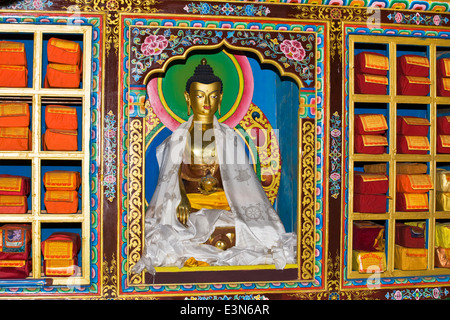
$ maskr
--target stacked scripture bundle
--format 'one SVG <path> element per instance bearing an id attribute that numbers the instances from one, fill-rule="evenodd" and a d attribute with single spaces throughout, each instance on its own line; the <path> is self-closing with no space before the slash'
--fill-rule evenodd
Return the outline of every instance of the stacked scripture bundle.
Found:
<path id="1" fill-rule="evenodd" d="M 353 251 L 352 268 L 362 273 L 371 272 L 381 272 L 385 270 L 386 266 L 386 262 L 384 250 L 384 226 L 370 221 L 355 221 L 353 224 Z"/>
<path id="2" fill-rule="evenodd" d="M 389 185 L 389 181 L 387 175 L 382 173 L 371 173 L 355 172 L 354 177 L 354 193 L 353 197 L 354 201 L 354 207 L 353 205 L 354 212 L 365 213 L 385 213 L 386 211 L 387 193 Z"/>
<path id="3" fill-rule="evenodd" d="M 0 87 L 26 87 L 28 83 L 28 73 L 26 55 L 24 43 L 11 41 L 0 41 Z"/>
<path id="4" fill-rule="evenodd" d="M 383 95 L 387 94 L 388 79 L 387 74 L 389 67 L 389 60 L 385 55 L 374 52 L 362 52 L 355 56 L 355 93 L 360 94 L 379 94 Z"/>
<path id="5" fill-rule="evenodd" d="M 45 172 L 43 180 L 46 190 L 44 198 L 44 204 L 48 213 L 65 214 L 72 214 L 78 212 L 78 193 L 77 191 L 81 183 L 80 175 L 79 172 L 63 171 L 56 170 L 56 171 Z"/>
<path id="6" fill-rule="evenodd" d="M 48 42 L 47 48 L 48 64 L 45 79 L 44 87 L 49 88 L 78 88 L 80 85 L 82 69 L 82 58 L 80 45 L 77 42 L 55 38 L 51 38 Z"/>
<path id="7" fill-rule="evenodd" d="M 30 178 L 21 176 L 15 176 L 7 174 L 0 174 L 0 213 L 5 214 L 22 214 L 27 213 L 28 207 L 27 201 L 27 197 L 30 192 Z"/>
<path id="8" fill-rule="evenodd" d="M 450 268 L 450 223 L 448 222 L 442 223 L 436 222 L 435 226 L 436 228 L 435 256 L 435 266 L 438 267 Z"/>
<path id="9" fill-rule="evenodd" d="M 449 97 L 450 95 L 450 58 L 442 58 L 437 60 L 437 95 L 440 96 L 444 96 Z"/>
<path id="10" fill-rule="evenodd" d="M 397 58 L 397 94 L 402 95 L 408 95 L 425 96 L 429 94 L 431 81 L 429 77 L 429 59 L 426 57 L 418 55 L 408 54 L 409 55 L 404 55 Z"/>
<path id="11" fill-rule="evenodd" d="M 402 270 L 423 270 L 427 269 L 427 250 L 425 247 L 425 228 L 418 225 L 410 225 L 405 223 L 397 222 L 395 226 L 395 256 L 394 264 L 395 268 Z"/>
<path id="12" fill-rule="evenodd" d="M 75 107 L 62 106 L 58 105 L 48 105 L 45 110 L 45 116 L 46 130 L 43 136 L 43 150 L 60 151 L 76 151 L 78 148 L 78 135 L 77 131 L 78 125 L 77 112 Z"/>
<path id="13" fill-rule="evenodd" d="M 425 211 L 429 209 L 428 197 L 428 193 L 433 187 L 431 176 L 425 173 L 417 174 L 407 174 L 397 173 L 396 198 L 396 211 L 405 211 L 409 212 L 414 211 Z"/>
<path id="14" fill-rule="evenodd" d="M 29 105 L 26 103 L 0 103 L 0 150 L 5 151 L 26 151 L 31 150 L 31 132 L 29 128 L 30 120 L 30 116 Z"/>
<path id="15" fill-rule="evenodd" d="M 437 118 L 437 125 L 436 152 L 439 153 L 450 153 L 450 116 L 440 116 L 438 117 Z"/>
<path id="16" fill-rule="evenodd" d="M 386 148 L 388 144 L 386 136 L 386 132 L 388 128 L 387 122 L 385 116 L 381 114 L 362 114 L 358 115 L 355 115 L 355 143 L 354 145 L 355 153 L 378 154 L 382 154 L 386 152 Z"/>
<path id="17" fill-rule="evenodd" d="M 0 227 L 0 279 L 25 278 L 29 276 L 31 269 L 31 260 L 30 256 L 31 250 L 31 226 L 24 224 L 7 224 Z"/>
<path id="18" fill-rule="evenodd" d="M 78 264 L 78 255 L 81 245 L 81 240 L 79 234 L 68 232 L 56 232 L 41 243 L 41 248 L 44 261 L 44 272 L 46 276 L 71 276 L 75 274 Z"/>
<path id="19" fill-rule="evenodd" d="M 428 138 L 430 123 L 428 119 L 418 117 L 410 116 L 397 116 L 397 153 L 404 154 L 426 154 L 430 151 L 430 146 Z"/>

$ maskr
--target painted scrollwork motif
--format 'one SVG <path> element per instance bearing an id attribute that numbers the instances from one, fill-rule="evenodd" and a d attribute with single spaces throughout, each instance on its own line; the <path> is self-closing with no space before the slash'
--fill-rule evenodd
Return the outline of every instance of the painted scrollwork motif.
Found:
<path id="1" fill-rule="evenodd" d="M 143 199 L 143 161 L 144 157 L 143 128 L 142 119 L 133 119 L 130 124 L 129 145 L 130 145 L 129 170 L 129 182 L 128 191 L 129 195 L 128 234 L 129 241 L 128 244 L 128 267 L 132 268 L 141 257 L 142 243 L 142 229 L 141 225 L 142 223 L 144 206 Z M 131 274 L 130 283 L 142 283 L 141 274 Z"/>
<path id="2" fill-rule="evenodd" d="M 302 120 L 301 135 L 302 156 L 301 165 L 301 194 L 301 226 L 300 231 L 301 251 L 301 278 L 307 280 L 313 279 L 314 273 L 315 220 L 315 125 L 313 121 L 304 119 Z"/>

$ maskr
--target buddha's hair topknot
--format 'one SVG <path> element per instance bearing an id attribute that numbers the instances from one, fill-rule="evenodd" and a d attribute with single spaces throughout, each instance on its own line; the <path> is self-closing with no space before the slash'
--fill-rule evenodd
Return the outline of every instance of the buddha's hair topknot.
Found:
<path id="1" fill-rule="evenodd" d="M 208 84 L 216 82 L 220 82 L 221 87 L 221 91 L 222 93 L 223 84 L 221 79 L 215 75 L 211 66 L 207 64 L 207 61 L 204 57 L 196 68 L 193 75 L 187 80 L 186 87 L 186 91 L 188 92 L 190 91 L 190 87 L 193 82 L 197 82 L 205 84 Z"/>

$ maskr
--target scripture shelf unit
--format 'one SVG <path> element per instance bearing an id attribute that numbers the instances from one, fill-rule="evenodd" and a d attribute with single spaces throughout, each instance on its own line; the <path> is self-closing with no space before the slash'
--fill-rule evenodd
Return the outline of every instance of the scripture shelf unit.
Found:
<path id="1" fill-rule="evenodd" d="M 8 173 L 27 176 L 31 177 L 31 192 L 29 198 L 28 214 L 0 214 L 0 225 L 11 223 L 30 224 L 32 228 L 32 271 L 28 279 L 45 279 L 41 248 L 41 241 L 45 240 L 54 231 L 68 231 L 80 233 L 81 239 L 81 246 L 78 262 L 80 269 L 78 274 L 71 277 L 56 277 L 47 279 L 51 285 L 86 285 L 90 283 L 90 181 L 89 177 L 90 145 L 90 122 L 92 46 L 92 27 L 85 25 L 56 25 L 34 24 L 17 24 L 13 26 L 6 24 L 0 24 L 0 40 L 16 41 L 25 43 L 27 54 L 29 86 L 24 88 L 0 87 L 0 102 L 13 101 L 27 102 L 31 109 L 30 129 L 32 133 L 32 146 L 30 151 L 0 151 L 0 173 Z M 44 88 L 44 80 L 47 61 L 46 54 L 46 44 L 50 37 L 54 37 L 79 42 L 82 50 L 82 63 L 83 69 L 80 87 L 72 89 L 66 88 Z M 43 202 L 44 193 L 43 180 L 44 173 L 50 170 L 62 170 L 79 171 L 81 176 L 80 198 L 79 211 L 75 214 L 47 214 Z M 44 120 L 45 107 L 50 104 L 56 104 L 76 107 L 78 115 L 78 151 L 43 151 L 42 142 L 42 135 L 45 129 Z"/>
<path id="2" fill-rule="evenodd" d="M 385 231 L 384 235 L 385 241 L 386 270 L 379 275 L 384 278 L 395 277 L 436 276 L 450 274 L 450 270 L 445 268 L 436 268 L 434 263 L 435 233 L 436 222 L 450 222 L 450 212 L 436 211 L 436 189 L 428 191 L 429 205 L 429 210 L 421 212 L 396 212 L 396 165 L 401 162 L 424 163 L 428 166 L 428 173 L 436 187 L 436 168 L 450 166 L 450 154 L 437 154 L 436 149 L 436 118 L 441 115 L 449 115 L 450 98 L 437 96 L 436 79 L 437 59 L 446 53 L 450 53 L 450 44 L 449 40 L 431 39 L 417 39 L 409 37 L 350 35 L 348 56 L 349 62 L 348 135 L 348 229 L 346 241 L 347 245 L 347 278 L 352 279 L 364 279 L 374 275 L 370 273 L 361 273 L 356 270 L 352 270 L 353 240 L 353 222 L 362 220 L 375 222 L 384 225 Z M 386 213 L 359 213 L 353 211 L 354 177 L 354 171 L 362 171 L 363 165 L 373 163 L 386 163 L 389 182 L 389 187 Z M 426 270 L 401 270 L 395 268 L 395 221 L 403 222 L 408 221 L 426 221 L 426 230 L 427 266 Z M 355 94 L 355 56 L 362 51 L 369 51 L 382 53 L 389 58 L 389 65 L 387 94 Z M 429 76 L 431 81 L 429 95 L 425 96 L 397 95 L 397 57 L 403 54 L 419 54 L 429 58 L 430 66 Z M 376 113 L 385 115 L 389 129 L 387 131 L 388 146 L 385 154 L 355 154 L 354 116 L 362 113 Z M 397 115 L 406 115 L 427 118 L 431 124 L 428 137 L 430 145 L 430 151 L 423 155 L 397 153 L 396 124 Z"/>

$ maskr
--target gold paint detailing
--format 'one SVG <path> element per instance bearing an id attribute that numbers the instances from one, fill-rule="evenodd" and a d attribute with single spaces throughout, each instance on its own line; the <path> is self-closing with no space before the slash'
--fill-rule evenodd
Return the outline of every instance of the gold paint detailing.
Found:
<path id="1" fill-rule="evenodd" d="M 130 150 L 129 155 L 129 184 L 128 188 L 129 202 L 129 211 L 127 216 L 128 220 L 128 271 L 138 262 L 141 257 L 141 252 L 143 247 L 142 240 L 142 221 L 144 217 L 144 190 L 143 186 L 144 180 L 144 167 L 143 163 L 144 159 L 144 126 L 142 122 L 142 118 L 132 119 L 130 126 L 129 141 Z M 144 282 L 144 273 L 136 274 L 128 272 L 128 280 L 130 284 L 139 284 Z"/>
<path id="2" fill-rule="evenodd" d="M 300 5 L 295 7 L 295 8 L 301 12 L 292 16 L 297 19 L 315 20 L 322 21 L 330 21 L 329 38 L 331 59 L 334 61 L 337 55 L 338 62 L 342 61 L 342 55 L 343 49 L 342 45 L 343 25 L 344 21 L 359 22 L 365 22 L 373 13 L 365 8 L 359 8 L 327 6 L 316 6 Z"/>
<path id="3" fill-rule="evenodd" d="M 302 119 L 301 128 L 301 156 L 301 172 L 299 172 L 301 181 L 301 202 L 299 205 L 301 209 L 300 214 L 300 226 L 299 235 L 300 243 L 301 279 L 306 280 L 312 280 L 314 276 L 315 262 L 314 264 L 315 256 L 314 254 L 315 250 L 315 124 L 313 119 Z"/>
<path id="4" fill-rule="evenodd" d="M 70 0 L 70 3 L 75 3 L 77 8 L 79 11 L 98 12 L 106 12 L 105 39 L 105 44 L 106 56 L 108 56 L 111 49 L 114 49 L 116 55 L 118 54 L 120 34 L 120 13 L 155 13 L 159 10 L 151 7 L 159 2 L 155 0 L 77 0 Z M 73 10 L 73 5 L 65 8 Z"/>

